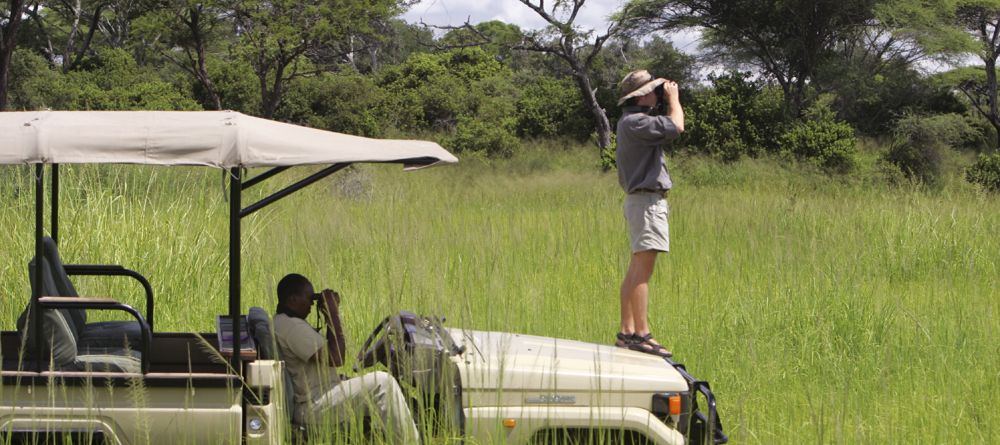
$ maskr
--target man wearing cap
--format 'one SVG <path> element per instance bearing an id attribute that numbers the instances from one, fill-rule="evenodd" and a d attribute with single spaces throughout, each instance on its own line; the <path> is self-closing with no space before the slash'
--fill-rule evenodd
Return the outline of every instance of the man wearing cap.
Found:
<path id="1" fill-rule="evenodd" d="M 328 289 L 316 294 L 310 281 L 300 274 L 289 274 L 279 281 L 277 288 L 278 299 L 277 312 L 273 320 L 274 333 L 279 353 L 291 378 L 294 396 L 293 422 L 299 425 L 322 425 L 327 421 L 343 424 L 362 417 L 371 419 L 371 425 L 381 427 L 389 444 L 419 444 L 419 435 L 405 397 L 395 379 L 386 372 L 374 372 L 342 381 L 334 369 L 343 364 L 346 350 L 339 311 L 340 295 Z M 318 305 L 326 324 L 326 335 L 321 335 L 306 320 L 315 301 L 319 301 Z"/>
<path id="2" fill-rule="evenodd" d="M 616 130 L 617 143 L 616 160 L 619 182 L 625 192 L 624 213 L 628 226 L 632 256 L 620 290 L 621 318 L 620 332 L 616 336 L 616 346 L 667 357 L 673 354 L 656 341 L 650 331 L 647 310 L 648 306 L 649 282 L 654 269 L 657 253 L 669 251 L 668 216 L 667 193 L 672 187 L 663 150 L 664 143 L 678 137 L 684 130 L 684 114 L 679 100 L 677 83 L 666 79 L 654 78 L 646 69 L 629 73 L 620 83 L 621 97 L 617 104 L 624 108 Z M 666 101 L 668 107 L 667 116 L 650 115 L 660 100 Z"/>

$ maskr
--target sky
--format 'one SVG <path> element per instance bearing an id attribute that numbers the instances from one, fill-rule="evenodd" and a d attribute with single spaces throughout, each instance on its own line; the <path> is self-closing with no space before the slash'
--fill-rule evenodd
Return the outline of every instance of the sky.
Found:
<path id="1" fill-rule="evenodd" d="M 497 20 L 518 25 L 523 29 L 535 29 L 543 27 L 547 24 L 532 10 L 517 0 L 422 0 L 403 14 L 403 19 L 411 23 L 423 22 L 429 25 L 441 26 L 445 25 L 458 26 L 468 20 L 473 24 L 493 20 Z M 576 24 L 601 32 L 607 29 L 607 17 L 623 6 L 624 0 L 587 0 L 576 20 Z M 679 50 L 690 53 L 697 52 L 696 35 L 691 33 L 668 36 Z M 551 4 L 554 0 L 550 0 L 546 3 Z"/>

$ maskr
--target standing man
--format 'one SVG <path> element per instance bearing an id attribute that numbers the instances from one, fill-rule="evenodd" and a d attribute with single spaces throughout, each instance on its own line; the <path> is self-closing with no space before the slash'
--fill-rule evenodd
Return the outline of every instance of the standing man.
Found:
<path id="1" fill-rule="evenodd" d="M 628 225 L 631 249 L 630 262 L 620 290 L 621 318 L 620 331 L 617 336 L 615 345 L 669 358 L 673 354 L 654 339 L 648 321 L 648 305 L 649 281 L 654 270 L 657 253 L 669 251 L 668 216 L 667 194 L 672 185 L 666 166 L 663 145 L 684 131 L 684 114 L 679 100 L 677 83 L 666 79 L 653 77 L 646 69 L 629 73 L 620 84 L 621 97 L 617 104 L 623 107 L 623 114 L 618 122 L 616 131 L 617 141 L 616 160 L 620 184 L 626 193 L 623 212 Z M 666 116 L 655 116 L 650 114 L 661 101 L 666 101 L 668 109 Z"/>
<path id="2" fill-rule="evenodd" d="M 405 397 L 395 379 L 385 372 L 372 372 L 359 377 L 341 381 L 335 369 L 343 364 L 346 350 L 339 312 L 340 296 L 328 289 L 316 294 L 310 281 L 300 274 L 289 274 L 279 281 L 277 288 L 278 299 L 277 312 L 273 320 L 274 333 L 279 353 L 293 382 L 294 398 L 293 422 L 300 425 L 320 424 L 326 417 L 337 423 L 346 423 L 361 416 L 370 417 L 372 426 L 381 425 L 389 444 L 419 444 L 419 436 Z M 305 320 L 317 300 L 326 325 L 325 336 L 319 333 Z"/>

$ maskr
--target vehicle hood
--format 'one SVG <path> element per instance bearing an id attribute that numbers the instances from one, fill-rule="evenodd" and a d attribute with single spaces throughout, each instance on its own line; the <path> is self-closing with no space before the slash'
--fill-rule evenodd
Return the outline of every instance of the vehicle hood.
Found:
<path id="1" fill-rule="evenodd" d="M 463 391 L 483 389 L 548 393 L 552 394 L 590 392 L 633 393 L 680 392 L 689 390 L 686 381 L 671 365 L 660 357 L 610 346 L 563 339 L 510 333 L 448 329 L 456 344 L 465 347 L 465 352 L 452 358 L 461 372 Z"/>

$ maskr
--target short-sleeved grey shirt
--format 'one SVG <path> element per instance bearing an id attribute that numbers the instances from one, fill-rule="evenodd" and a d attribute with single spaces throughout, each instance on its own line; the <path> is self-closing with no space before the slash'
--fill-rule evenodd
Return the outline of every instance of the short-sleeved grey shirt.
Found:
<path id="1" fill-rule="evenodd" d="M 669 190 L 672 186 L 663 150 L 663 144 L 680 136 L 677 128 L 669 117 L 647 115 L 648 107 L 632 106 L 623 108 L 623 114 L 617 125 L 616 136 L 617 140 L 616 161 L 618 168 L 619 183 L 627 194 L 640 189 L 657 190 Z"/>

